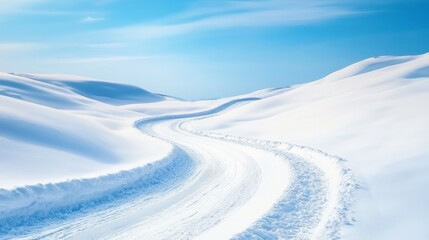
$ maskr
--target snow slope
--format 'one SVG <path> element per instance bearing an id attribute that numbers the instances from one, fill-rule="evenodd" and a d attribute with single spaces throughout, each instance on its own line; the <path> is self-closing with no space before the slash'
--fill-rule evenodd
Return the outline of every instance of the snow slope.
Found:
<path id="1" fill-rule="evenodd" d="M 33 74 L 21 74 L 18 76 L 21 76 L 53 85 L 70 91 L 85 97 L 91 99 L 113 105 L 121 105 L 137 103 L 141 103 L 156 102 L 164 100 L 166 98 L 160 95 L 151 93 L 141 88 L 135 86 L 103 81 L 81 77 L 63 75 Z"/>
<path id="2" fill-rule="evenodd" d="M 93 177 L 130 168 L 161 159 L 172 149 L 166 144 L 143 135 L 131 125 L 142 115 L 131 111 L 112 106 L 110 99 L 104 98 L 99 102 L 97 93 L 98 85 L 102 88 L 110 83 L 99 81 L 88 81 L 79 77 L 63 76 L 28 75 L 22 76 L 0 73 L 0 176 L 0 188 L 11 188 L 15 186 L 64 181 L 68 179 Z M 114 105 L 119 101 L 129 101 L 128 97 L 120 98 L 127 95 L 129 86 L 125 85 L 115 84 L 116 87 L 112 97 L 115 97 Z M 141 100 L 145 97 L 146 91 L 142 90 L 137 91 Z M 93 87 L 93 95 L 89 96 L 88 82 Z M 155 95 L 149 92 L 147 101 L 152 101 Z M 54 81 L 51 79 L 67 79 Z M 78 94 L 81 92 L 88 93 L 83 95 Z M 67 87 L 71 84 L 74 88 Z"/>
<path id="3" fill-rule="evenodd" d="M 345 232 L 347 239 L 424 239 L 429 235 L 429 231 L 426 226 L 429 221 L 429 209 L 427 205 L 429 198 L 426 187 L 429 183 L 429 126 L 429 54 L 415 56 L 395 57 L 391 56 L 372 58 L 354 64 L 317 81 L 284 89 L 281 93 L 214 117 L 192 122 L 191 127 L 197 129 L 254 138 L 290 142 L 302 145 L 311 146 L 342 157 L 348 160 L 348 164 L 361 181 L 364 187 L 354 209 L 356 213 L 356 226 Z"/>

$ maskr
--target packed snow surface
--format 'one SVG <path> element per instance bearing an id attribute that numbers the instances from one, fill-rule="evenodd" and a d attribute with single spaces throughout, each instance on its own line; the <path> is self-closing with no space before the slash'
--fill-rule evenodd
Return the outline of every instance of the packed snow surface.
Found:
<path id="1" fill-rule="evenodd" d="M 215 100 L 189 102 L 149 92 L 138 87 L 74 76 L 34 74 L 0 74 L 0 239 L 339 239 L 424 239 L 429 233 L 425 226 L 429 215 L 425 187 L 429 182 L 428 173 L 429 111 L 429 54 L 417 56 L 372 58 L 352 65 L 315 82 L 285 88 L 267 89 L 240 96 Z"/>

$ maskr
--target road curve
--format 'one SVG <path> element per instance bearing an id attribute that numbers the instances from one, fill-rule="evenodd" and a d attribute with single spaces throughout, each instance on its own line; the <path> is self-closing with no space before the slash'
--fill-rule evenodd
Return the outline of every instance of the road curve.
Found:
<path id="1" fill-rule="evenodd" d="M 341 226 L 348 221 L 347 209 L 351 196 L 353 179 L 349 171 L 340 164 L 342 160 L 312 149 L 281 143 L 240 138 L 226 135 L 201 132 L 184 127 L 188 121 L 216 114 L 249 101 L 258 100 L 254 98 L 234 100 L 208 111 L 197 113 L 164 116 L 138 121 L 135 126 L 140 128 L 143 132 L 168 142 L 174 146 L 174 150 L 169 159 L 155 168 L 151 173 L 116 190 L 82 203 L 72 203 L 83 207 L 76 210 L 67 206 L 59 206 L 57 211 L 53 211 L 45 218 L 37 216 L 36 224 L 31 217 L 23 218 L 29 220 L 25 231 L 0 230 L 0 239 L 102 239 L 293 239 L 316 239 L 337 237 Z M 12 216 L 2 222 L 14 227 L 16 219 Z"/>

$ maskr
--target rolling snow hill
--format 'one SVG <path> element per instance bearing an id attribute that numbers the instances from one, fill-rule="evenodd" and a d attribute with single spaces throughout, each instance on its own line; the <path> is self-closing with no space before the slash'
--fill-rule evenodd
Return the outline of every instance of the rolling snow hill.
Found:
<path id="1" fill-rule="evenodd" d="M 128 103 L 162 101 L 162 97 L 132 86 L 85 79 L 81 77 L 49 75 L 20 75 L 0 73 L 0 157 L 0 187 L 4 188 L 41 183 L 56 182 L 71 179 L 95 176 L 133 167 L 157 160 L 168 154 L 170 147 L 164 143 L 143 135 L 131 125 L 142 115 L 113 106 L 124 102 Z M 107 87 L 115 90 L 105 91 Z"/>
<path id="2" fill-rule="evenodd" d="M 290 87 L 261 90 L 250 94 L 217 100 L 189 102 L 149 92 L 138 87 L 74 76 L 0 73 L 0 239 L 94 239 L 309 239 L 425 239 L 429 232 L 426 226 L 429 221 L 428 194 L 425 187 L 429 184 L 429 126 L 429 54 L 415 56 L 371 58 L 354 64 L 317 81 Z"/>
<path id="3" fill-rule="evenodd" d="M 356 211 L 357 226 L 350 229 L 350 239 L 422 239 L 422 236 L 429 236 L 429 231 L 425 226 L 429 219 L 429 208 L 425 205 L 429 200 L 429 195 L 425 189 L 429 182 L 429 53 L 418 56 L 397 57 L 389 56 L 366 59 L 343 69 L 315 82 L 294 86 L 277 95 L 252 103 L 224 114 L 193 122 L 190 127 L 206 131 L 220 132 L 238 136 L 289 142 L 317 148 L 342 157 L 348 160 L 348 165 L 359 178 L 365 190 L 361 191 Z"/>

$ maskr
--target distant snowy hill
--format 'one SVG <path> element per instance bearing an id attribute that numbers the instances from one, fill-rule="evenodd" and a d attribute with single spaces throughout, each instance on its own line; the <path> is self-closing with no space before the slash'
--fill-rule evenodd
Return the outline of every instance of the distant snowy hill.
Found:
<path id="1" fill-rule="evenodd" d="M 137 103 L 144 103 L 161 101 L 165 99 L 163 96 L 151 93 L 141 88 L 135 86 L 91 79 L 77 76 L 38 74 L 15 74 L 16 78 L 3 79 L 2 86 L 7 87 L 7 91 L 3 91 L 3 94 L 13 97 L 23 97 L 34 96 L 34 98 L 29 98 L 35 101 L 45 100 L 44 104 L 51 104 L 59 101 L 58 106 L 62 107 L 75 98 L 82 99 L 82 97 L 113 105 L 121 105 Z"/>
<path id="2" fill-rule="evenodd" d="M 425 189 L 429 182 L 429 53 L 424 55 L 399 57 L 388 56 L 367 59 L 340 70 L 318 81 L 291 87 L 276 95 L 246 105 L 238 109 L 214 117 L 193 122 L 192 127 L 206 131 L 213 131 L 240 136 L 289 142 L 314 147 L 350 160 L 348 164 L 362 181 L 365 189 L 357 204 L 357 227 L 351 229 L 350 236 L 354 239 L 421 239 L 421 236 L 429 236 L 429 232 L 425 224 L 429 222 L 428 193 Z"/>

